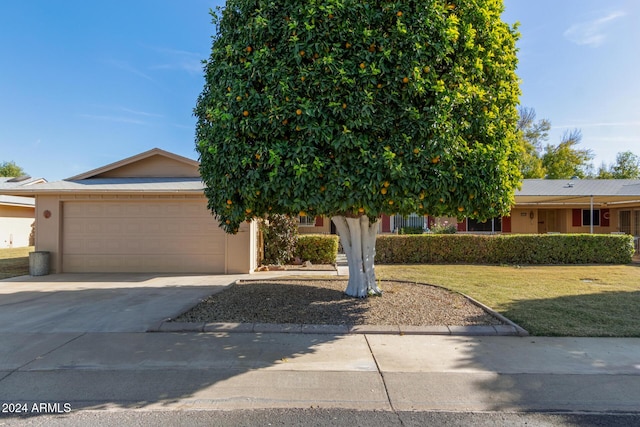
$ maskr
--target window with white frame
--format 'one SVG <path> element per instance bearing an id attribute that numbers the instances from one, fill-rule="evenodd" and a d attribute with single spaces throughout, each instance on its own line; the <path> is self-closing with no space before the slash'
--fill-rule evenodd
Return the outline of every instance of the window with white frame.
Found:
<path id="1" fill-rule="evenodd" d="M 304 215 L 306 216 L 298 216 L 299 225 L 303 227 L 311 227 L 315 226 L 315 218 L 316 217 Z"/>
<path id="2" fill-rule="evenodd" d="M 592 211 L 589 209 L 583 209 L 582 212 L 582 225 L 585 226 L 591 226 L 591 213 Z M 600 226 L 600 209 L 594 209 L 593 211 L 593 226 Z"/>

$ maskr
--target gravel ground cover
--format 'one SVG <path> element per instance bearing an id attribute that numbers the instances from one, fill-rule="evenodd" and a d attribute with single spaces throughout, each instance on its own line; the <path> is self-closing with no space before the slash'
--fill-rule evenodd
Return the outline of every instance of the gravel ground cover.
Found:
<path id="1" fill-rule="evenodd" d="M 365 325 L 396 325 L 419 326 L 441 325 L 454 326 L 495 325 L 503 323 L 461 295 L 438 287 L 421 284 L 392 281 L 382 281 L 383 296 L 358 299 L 344 295 L 346 280 L 311 279 L 281 280 L 273 280 L 240 282 L 208 298 L 173 320 L 183 322 L 285 323 L 296 324 Z"/>

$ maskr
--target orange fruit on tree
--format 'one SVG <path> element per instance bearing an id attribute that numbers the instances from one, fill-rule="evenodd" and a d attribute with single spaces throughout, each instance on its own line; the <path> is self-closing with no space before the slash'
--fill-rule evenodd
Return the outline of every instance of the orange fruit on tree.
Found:
<path id="1" fill-rule="evenodd" d="M 413 153 L 415 154 L 419 154 L 420 151 L 419 148 L 414 148 Z"/>
<path id="2" fill-rule="evenodd" d="M 296 115 L 298 115 L 298 116 L 302 114 L 302 110 L 301 109 L 297 109 L 296 111 Z"/>
<path id="3" fill-rule="evenodd" d="M 343 109 L 346 109 L 347 108 L 347 104 L 345 103 L 343 103 L 342 106 Z"/>
<path id="4" fill-rule="evenodd" d="M 249 116 L 249 112 L 246 110 L 243 111 L 243 116 L 245 117 Z"/>
<path id="5" fill-rule="evenodd" d="M 364 207 L 363 209 L 362 207 L 358 209 L 359 214 L 360 213 L 363 213 L 364 211 Z"/>
<path id="6" fill-rule="evenodd" d="M 246 52 L 250 53 L 252 52 L 252 48 L 251 46 L 247 46 L 246 48 Z"/>
<path id="7" fill-rule="evenodd" d="M 305 76 L 301 76 L 300 80 L 303 82 L 306 80 Z"/>
<path id="8" fill-rule="evenodd" d="M 229 199 L 226 201 L 227 205 L 231 205 L 233 202 Z"/>
<path id="9" fill-rule="evenodd" d="M 352 45 L 350 44 L 352 43 L 347 42 L 346 41 L 345 46 L 348 50 Z"/>
<path id="10" fill-rule="evenodd" d="M 458 211 L 461 212 L 465 211 L 464 210 L 464 208 L 462 207 L 458 207 Z"/>
<path id="11" fill-rule="evenodd" d="M 387 181 L 386 180 L 383 184 L 384 187 L 386 188 L 390 186 L 390 183 Z"/>
<path id="12" fill-rule="evenodd" d="M 404 77 L 402 80 L 402 82 L 406 84 L 407 83 L 409 82 L 409 78 L 408 77 Z"/>
<path id="13" fill-rule="evenodd" d="M 236 101 L 241 101 L 242 99 L 242 97 L 241 96 L 237 96 L 236 99 Z"/>
<path id="14" fill-rule="evenodd" d="M 359 64 L 360 69 L 364 69 L 366 66 L 364 62 Z"/>
<path id="15" fill-rule="evenodd" d="M 387 190 L 386 188 L 382 188 L 380 191 L 382 195 L 383 193 L 383 195 L 387 194 Z"/>
<path id="16" fill-rule="evenodd" d="M 389 205 L 393 205 L 394 203 L 394 201 L 392 200 L 390 200 L 388 201 Z"/>
<path id="17" fill-rule="evenodd" d="M 399 17 L 401 17 L 403 14 L 403 12 L 401 11 L 399 11 L 395 14 Z"/>

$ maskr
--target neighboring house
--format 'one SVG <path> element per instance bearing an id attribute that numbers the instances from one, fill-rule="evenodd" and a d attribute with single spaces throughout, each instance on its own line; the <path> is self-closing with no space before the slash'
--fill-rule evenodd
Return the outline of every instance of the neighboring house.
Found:
<path id="1" fill-rule="evenodd" d="M 35 215 L 35 201 L 33 197 L 24 197 L 7 195 L 6 192 L 18 188 L 46 182 L 43 178 L 32 178 L 28 176 L 22 176 L 20 177 L 0 177 L 0 248 L 24 247 L 33 245 L 33 227 Z"/>
<path id="2" fill-rule="evenodd" d="M 142 272 L 165 273 L 250 273 L 257 265 L 257 229 L 255 222 L 243 223 L 236 235 L 225 234 L 207 208 L 207 200 L 203 192 L 204 186 L 200 178 L 198 162 L 157 148 L 65 180 L 12 190 L 11 194 L 18 196 L 34 196 L 36 209 L 36 250 L 51 252 L 50 271 L 55 272 Z"/>
<path id="3" fill-rule="evenodd" d="M 569 180 L 525 179 L 520 190 L 515 193 L 515 203 L 509 216 L 483 222 L 467 219 L 459 222 L 454 218 L 441 218 L 413 216 L 406 218 L 383 215 L 380 222 L 379 231 L 383 233 L 393 233 L 405 225 L 431 228 L 435 222 L 456 224 L 458 232 L 477 233 L 595 233 L 599 234 L 622 233 L 640 237 L 640 180 L 587 180 L 573 179 Z M 318 217 L 314 219 L 305 218 L 299 229 L 301 233 L 310 232 L 331 233 L 330 219 Z"/>

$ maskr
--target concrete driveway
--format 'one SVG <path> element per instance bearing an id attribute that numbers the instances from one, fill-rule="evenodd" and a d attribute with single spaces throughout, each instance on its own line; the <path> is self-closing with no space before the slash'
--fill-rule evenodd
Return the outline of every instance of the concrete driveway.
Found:
<path id="1" fill-rule="evenodd" d="M 176 316 L 206 297 L 239 279 L 253 277 L 249 275 L 182 275 L 124 274 L 60 274 L 38 277 L 23 276 L 0 281 L 0 333 L 9 332 L 143 332 L 167 318 Z"/>

